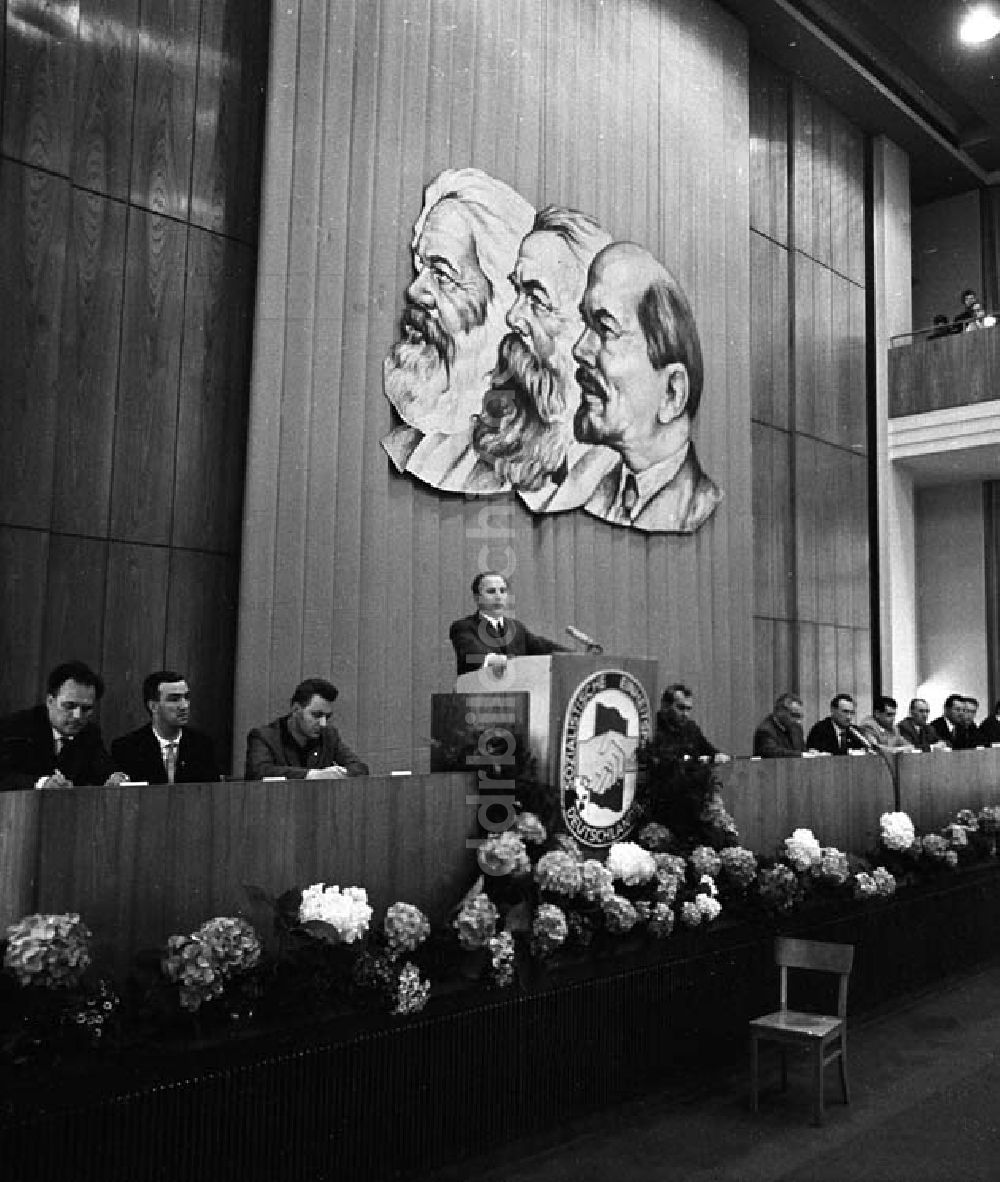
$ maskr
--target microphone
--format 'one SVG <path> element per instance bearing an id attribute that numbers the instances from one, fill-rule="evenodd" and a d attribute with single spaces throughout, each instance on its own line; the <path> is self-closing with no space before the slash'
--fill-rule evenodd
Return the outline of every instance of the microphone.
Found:
<path id="1" fill-rule="evenodd" d="M 603 653 L 603 646 L 584 632 L 573 625 L 567 625 L 565 629 L 566 633 L 574 639 L 583 644 L 592 651 L 598 653 Z"/>

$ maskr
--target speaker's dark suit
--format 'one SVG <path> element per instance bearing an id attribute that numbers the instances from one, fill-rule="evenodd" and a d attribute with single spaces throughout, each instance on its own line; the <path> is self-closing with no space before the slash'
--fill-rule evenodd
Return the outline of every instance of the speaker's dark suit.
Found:
<path id="1" fill-rule="evenodd" d="M 117 768 L 125 772 L 131 780 L 160 784 L 169 782 L 159 743 L 151 724 L 147 725 L 114 740 L 111 749 L 112 758 Z M 182 728 L 175 771 L 175 783 L 193 783 L 217 781 L 220 777 L 220 771 L 216 762 L 211 739 L 206 734 L 190 727 Z"/>
<path id="2" fill-rule="evenodd" d="M 489 619 L 477 613 L 452 622 L 449 631 L 449 636 L 457 656 L 457 672 L 461 674 L 475 670 L 481 667 L 486 656 L 490 654 L 501 654 L 509 656 L 540 655 L 568 651 L 565 647 L 530 632 L 518 620 L 508 617 L 504 619 L 503 631 L 497 629 Z"/>
<path id="3" fill-rule="evenodd" d="M 40 705 L 3 718 L 0 722 L 0 790 L 32 789 L 41 776 L 49 776 L 58 769 L 75 785 L 102 785 L 115 770 L 113 763 L 104 746 L 100 730 L 96 724 L 90 723 L 75 737 L 65 741 L 57 757 L 47 709 Z"/>
<path id="4" fill-rule="evenodd" d="M 837 734 L 833 721 L 828 717 L 815 723 L 808 733 L 806 744 L 807 749 L 811 749 L 835 755 L 845 753 L 845 750 L 866 750 L 865 742 L 845 730 L 844 735 L 845 744 L 842 746 Z"/>
<path id="5" fill-rule="evenodd" d="M 973 748 L 977 745 L 976 730 L 975 726 L 960 725 L 949 729 L 949 724 L 943 715 L 929 723 L 935 733 L 938 741 L 943 741 L 956 750 Z"/>

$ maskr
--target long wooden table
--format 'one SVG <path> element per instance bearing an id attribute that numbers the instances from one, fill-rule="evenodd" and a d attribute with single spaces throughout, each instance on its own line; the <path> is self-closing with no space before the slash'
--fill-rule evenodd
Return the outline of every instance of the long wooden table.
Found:
<path id="1" fill-rule="evenodd" d="M 472 882 L 477 821 L 473 776 L 459 773 L 407 777 L 377 777 L 336 781 L 248 782 L 0 793 L 0 926 L 33 911 L 79 911 L 93 931 L 100 954 L 120 968 L 141 948 L 162 947 L 170 933 L 188 932 L 213 915 L 247 912 L 246 883 L 275 894 L 317 881 L 365 887 L 377 912 L 399 898 L 423 907 L 435 920 L 442 920 Z M 875 756 L 765 761 L 740 759 L 718 769 L 726 804 L 736 820 L 744 846 L 768 855 L 797 827 L 811 828 L 821 843 L 862 855 L 875 846 L 881 814 L 898 806 L 909 814 L 920 831 L 938 829 L 960 808 L 1000 802 L 1000 750 L 894 755 L 887 764 Z"/>

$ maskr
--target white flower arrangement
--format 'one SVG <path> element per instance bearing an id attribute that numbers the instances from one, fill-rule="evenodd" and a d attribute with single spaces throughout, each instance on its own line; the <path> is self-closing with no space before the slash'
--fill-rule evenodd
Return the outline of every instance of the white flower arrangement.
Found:
<path id="1" fill-rule="evenodd" d="M 315 929 L 315 934 L 334 943 L 352 943 L 362 938 L 368 931 L 373 913 L 368 901 L 367 891 L 360 887 L 348 887 L 341 889 L 338 885 L 326 886 L 321 882 L 303 889 L 298 918 L 301 924 L 323 924 L 327 930 Z"/>
<path id="2" fill-rule="evenodd" d="M 913 822 L 905 812 L 886 812 L 880 816 L 880 842 L 889 849 L 902 852 L 909 850 L 914 844 L 916 835 Z"/>
<path id="3" fill-rule="evenodd" d="M 895 894 L 897 884 L 894 876 L 885 866 L 880 866 L 871 871 L 871 876 L 876 886 L 877 894 L 881 897 L 890 897 Z"/>
<path id="4" fill-rule="evenodd" d="M 711 923 L 718 917 L 722 909 L 721 905 L 717 899 L 707 894 L 698 892 L 695 897 L 694 902 L 704 923 Z"/>
<path id="5" fill-rule="evenodd" d="M 572 897 L 580 890 L 582 879 L 581 864 L 564 851 L 552 850 L 542 856 L 535 867 L 534 876 L 540 888 L 567 897 Z"/>
<path id="6" fill-rule="evenodd" d="M 784 841 L 784 855 L 787 860 L 796 871 L 803 872 L 809 871 L 813 865 L 820 862 L 822 855 L 820 844 L 810 829 L 806 828 L 798 828 Z"/>
<path id="7" fill-rule="evenodd" d="M 387 908 L 383 925 L 389 950 L 393 956 L 397 956 L 402 952 L 413 952 L 426 940 L 430 933 L 430 924 L 426 915 L 415 906 L 404 902 L 395 902 Z"/>
<path id="8" fill-rule="evenodd" d="M 840 886 L 846 883 L 850 874 L 847 855 L 834 847 L 822 847 L 820 860 L 811 867 L 812 874 L 821 881 L 834 885 Z"/>
<path id="9" fill-rule="evenodd" d="M 491 834 L 477 849 L 477 860 L 482 871 L 492 876 L 522 876 L 530 872 L 531 864 L 524 841 L 514 830 L 507 830 L 498 834 Z"/>
<path id="10" fill-rule="evenodd" d="M 582 898 L 589 902 L 598 902 L 602 899 L 614 893 L 614 882 L 612 874 L 606 866 L 594 859 L 587 859 L 581 864 L 579 893 Z"/>
<path id="11" fill-rule="evenodd" d="M 702 845 L 694 848 L 689 857 L 689 863 L 695 874 L 699 876 L 709 876 L 713 878 L 718 875 L 721 867 L 721 860 L 719 854 L 711 847 L 707 845 Z"/>
<path id="12" fill-rule="evenodd" d="M 614 878 L 620 880 L 628 886 L 637 886 L 649 882 L 656 874 L 656 862 L 652 853 L 633 842 L 621 842 L 610 845 L 606 866 Z"/>

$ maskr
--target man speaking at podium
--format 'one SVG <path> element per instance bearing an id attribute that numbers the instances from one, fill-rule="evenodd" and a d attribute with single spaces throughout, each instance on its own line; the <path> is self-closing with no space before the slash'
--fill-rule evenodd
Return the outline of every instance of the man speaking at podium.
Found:
<path id="1" fill-rule="evenodd" d="M 508 656 L 541 655 L 568 651 L 565 647 L 531 632 L 507 611 L 509 590 L 506 578 L 497 572 L 487 571 L 478 573 L 471 584 L 477 607 L 475 614 L 453 621 L 448 634 L 457 656 L 457 671 L 459 675 L 488 666 L 505 666 Z"/>

